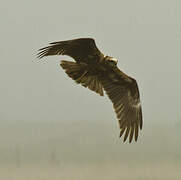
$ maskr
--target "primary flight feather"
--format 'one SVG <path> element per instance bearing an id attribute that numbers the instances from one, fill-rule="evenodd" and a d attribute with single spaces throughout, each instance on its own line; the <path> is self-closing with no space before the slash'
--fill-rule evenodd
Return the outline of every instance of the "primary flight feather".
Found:
<path id="1" fill-rule="evenodd" d="M 124 133 L 124 137 L 123 141 L 126 141 L 129 136 L 129 142 L 132 142 L 133 136 L 137 142 L 139 129 L 142 129 L 142 112 L 141 108 L 140 97 L 138 87 L 136 80 L 130 77 L 118 69 L 117 64 L 117 60 L 109 56 L 106 56 L 102 53 L 99 50 L 96 46 L 94 39 L 90 38 L 80 38 L 76 39 L 64 41 L 50 43 L 50 46 L 43 48 L 39 49 L 38 58 L 54 55 L 66 55 L 72 57 L 76 62 L 65 61 L 61 61 L 61 66 L 65 71 L 69 77 L 76 81 L 76 83 L 80 84 L 86 87 L 102 96 L 104 95 L 103 90 L 104 90 L 113 104 L 114 109 L 118 119 L 120 128 L 120 138 Z"/>

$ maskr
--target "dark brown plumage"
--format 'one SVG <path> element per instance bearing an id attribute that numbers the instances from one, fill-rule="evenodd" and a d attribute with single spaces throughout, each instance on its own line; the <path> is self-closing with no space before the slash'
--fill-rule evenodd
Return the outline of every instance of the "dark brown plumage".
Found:
<path id="1" fill-rule="evenodd" d="M 38 57 L 41 58 L 45 56 L 56 55 L 67 55 L 73 58 L 76 62 L 65 61 L 61 61 L 61 66 L 65 71 L 69 77 L 76 81 L 76 83 L 80 84 L 99 94 L 103 97 L 103 88 L 111 101 L 112 101 L 115 112 L 119 121 L 120 129 L 120 138 L 124 133 L 124 137 L 123 141 L 126 141 L 129 136 L 129 142 L 132 142 L 133 136 L 136 142 L 137 141 L 139 129 L 142 129 L 142 112 L 141 108 L 139 92 L 136 80 L 128 76 L 118 69 L 117 65 L 117 61 L 113 58 L 108 56 L 104 56 L 97 48 L 94 40 L 90 38 L 79 38 L 81 39 L 76 39 L 65 41 L 56 42 L 50 43 L 50 46 L 43 48 L 39 50 Z"/>

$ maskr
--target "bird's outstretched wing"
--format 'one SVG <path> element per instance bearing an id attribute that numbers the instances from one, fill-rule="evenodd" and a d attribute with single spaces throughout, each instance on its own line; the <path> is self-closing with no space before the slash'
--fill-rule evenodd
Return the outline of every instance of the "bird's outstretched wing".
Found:
<path id="1" fill-rule="evenodd" d="M 120 75 L 120 72 L 119 74 L 116 78 L 116 76 L 104 76 L 101 80 L 102 85 L 108 96 L 112 102 L 118 119 L 121 131 L 120 132 L 120 138 L 124 133 L 124 140 L 125 142 L 129 135 L 129 142 L 131 142 L 134 136 L 135 141 L 137 141 L 139 128 L 140 129 L 142 129 L 142 112 L 140 102 L 139 92 L 136 80 L 127 76 L 124 74 Z"/>
<path id="2" fill-rule="evenodd" d="M 64 41 L 50 43 L 50 46 L 39 49 L 38 58 L 41 58 L 45 56 L 56 55 L 67 55 L 73 58 L 74 58 L 75 61 L 80 62 L 87 62 L 91 60 L 97 60 L 103 57 L 103 55 L 96 46 L 94 39 L 90 38 L 78 38 L 80 39 L 76 39 Z"/>

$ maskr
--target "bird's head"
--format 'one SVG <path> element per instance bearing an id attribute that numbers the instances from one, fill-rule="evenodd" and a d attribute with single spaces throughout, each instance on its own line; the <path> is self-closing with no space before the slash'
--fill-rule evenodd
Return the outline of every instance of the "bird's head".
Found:
<path id="1" fill-rule="evenodd" d="M 112 57 L 108 56 L 106 56 L 105 59 L 107 61 L 109 65 L 113 67 L 117 65 L 118 60 Z"/>

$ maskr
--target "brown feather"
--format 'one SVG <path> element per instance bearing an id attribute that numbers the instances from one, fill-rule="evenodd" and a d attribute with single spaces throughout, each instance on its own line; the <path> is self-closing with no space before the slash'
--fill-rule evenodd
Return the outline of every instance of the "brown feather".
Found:
<path id="1" fill-rule="evenodd" d="M 113 80 L 112 78 L 111 80 L 110 76 L 105 76 L 103 80 L 101 81 L 104 89 L 106 92 L 108 96 L 113 103 L 113 106 L 115 110 L 115 112 L 119 121 L 121 131 L 120 132 L 120 137 L 125 133 L 123 141 L 126 141 L 129 135 L 129 142 L 131 142 L 134 136 L 136 142 L 138 138 L 139 126 L 141 130 L 142 124 L 142 119 L 141 106 L 137 104 L 140 104 L 139 95 L 137 84 L 135 80 L 131 78 L 129 80 L 125 80 L 126 75 L 124 78 L 117 77 L 119 81 L 115 81 L 115 75 Z"/>
<path id="2" fill-rule="evenodd" d="M 80 84 L 85 87 L 87 87 L 91 90 L 99 94 L 101 95 L 99 96 L 103 96 L 103 88 L 97 76 L 96 75 L 92 75 L 89 73 L 89 69 L 85 63 L 81 63 L 65 61 L 61 61 L 61 67 L 64 69 L 68 76 L 74 80 L 75 80 L 76 83 Z"/>

